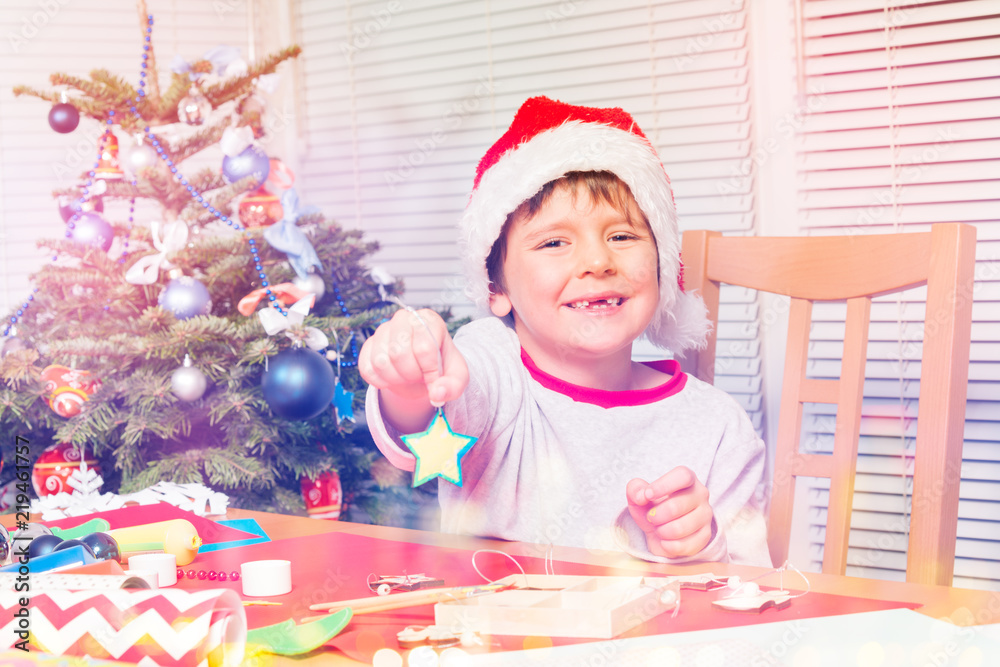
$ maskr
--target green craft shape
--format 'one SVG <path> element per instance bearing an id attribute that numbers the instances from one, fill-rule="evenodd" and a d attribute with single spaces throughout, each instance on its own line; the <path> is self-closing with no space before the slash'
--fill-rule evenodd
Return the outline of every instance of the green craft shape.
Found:
<path id="1" fill-rule="evenodd" d="M 291 619 L 272 625 L 250 630 L 247 636 L 247 645 L 256 645 L 262 650 L 279 655 L 293 656 L 308 653 L 323 645 L 343 630 L 353 616 L 353 611 L 348 607 L 320 619 L 298 625 Z"/>
<path id="2" fill-rule="evenodd" d="M 107 532 L 110 528 L 110 524 L 106 519 L 100 518 L 95 518 L 72 528 L 65 529 L 54 527 L 50 529 L 53 534 L 65 540 L 75 539 L 97 532 Z"/>

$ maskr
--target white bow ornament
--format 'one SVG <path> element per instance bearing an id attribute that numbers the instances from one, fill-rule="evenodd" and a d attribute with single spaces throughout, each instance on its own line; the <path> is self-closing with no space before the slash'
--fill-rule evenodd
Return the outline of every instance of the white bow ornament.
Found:
<path id="1" fill-rule="evenodd" d="M 138 285 L 152 285 L 158 281 L 160 268 L 169 269 L 173 266 L 166 258 L 168 254 L 181 250 L 187 245 L 189 232 L 187 224 L 180 220 L 176 220 L 163 225 L 163 237 L 160 236 L 160 224 L 157 220 L 151 223 L 151 233 L 153 246 L 159 252 L 141 258 L 129 268 L 124 278 L 128 283 Z"/>

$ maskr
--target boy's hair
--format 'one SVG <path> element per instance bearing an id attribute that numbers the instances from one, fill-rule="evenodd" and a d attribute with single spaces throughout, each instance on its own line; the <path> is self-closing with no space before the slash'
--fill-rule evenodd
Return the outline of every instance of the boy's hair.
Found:
<path id="1" fill-rule="evenodd" d="M 506 240 L 508 232 L 515 220 L 521 217 L 529 220 L 535 216 L 548 200 L 557 187 L 566 187 L 575 198 L 580 184 L 586 189 L 594 203 L 601 202 L 605 203 L 626 217 L 630 224 L 639 226 L 638 222 L 632 219 L 630 207 L 635 201 L 630 189 L 617 175 L 608 171 L 570 171 L 560 178 L 548 182 L 533 196 L 523 202 L 507 216 L 500 233 L 493 245 L 486 261 L 487 273 L 492 286 L 491 292 L 495 294 L 507 294 L 503 266 L 506 258 L 507 246 Z M 649 223 L 644 213 L 640 210 L 641 226 L 649 230 Z"/>

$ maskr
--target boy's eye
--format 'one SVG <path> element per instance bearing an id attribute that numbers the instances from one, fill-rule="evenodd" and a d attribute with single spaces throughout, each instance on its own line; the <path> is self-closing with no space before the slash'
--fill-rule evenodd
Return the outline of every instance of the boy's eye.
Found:
<path id="1" fill-rule="evenodd" d="M 562 246 L 564 242 L 559 239 L 552 239 L 544 242 L 538 247 L 543 248 L 553 248 Z"/>
<path id="2" fill-rule="evenodd" d="M 637 238 L 635 235 L 623 232 L 615 234 L 610 237 L 612 241 L 626 241 L 633 240 Z"/>

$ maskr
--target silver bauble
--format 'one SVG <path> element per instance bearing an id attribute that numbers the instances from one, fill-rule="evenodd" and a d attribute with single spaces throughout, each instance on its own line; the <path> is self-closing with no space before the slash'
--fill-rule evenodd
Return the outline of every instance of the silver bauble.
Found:
<path id="1" fill-rule="evenodd" d="M 178 104 L 177 111 L 179 120 L 189 125 L 202 125 L 207 120 L 208 116 L 212 109 L 211 104 L 205 95 L 196 87 L 192 87 L 184 98 Z"/>
<path id="2" fill-rule="evenodd" d="M 24 527 L 17 530 L 13 533 L 12 538 L 14 541 L 20 540 L 27 541 L 37 536 L 44 535 L 51 535 L 52 531 L 45 525 L 38 523 L 28 523 Z"/>
<path id="3" fill-rule="evenodd" d="M 123 166 L 134 176 L 138 175 L 139 170 L 148 167 L 155 167 L 160 160 L 154 148 L 147 143 L 141 143 L 133 146 L 129 151 L 127 155 Z"/>
<path id="4" fill-rule="evenodd" d="M 323 297 L 325 293 L 325 282 L 317 273 L 309 273 L 306 278 L 296 277 L 293 281 L 294 285 L 305 291 L 315 295 L 317 301 Z"/>
<path id="5" fill-rule="evenodd" d="M 192 365 L 190 357 L 186 354 L 183 366 L 173 372 L 171 379 L 171 390 L 179 399 L 188 402 L 196 401 L 203 396 L 207 388 L 208 381 L 204 373 Z"/>

